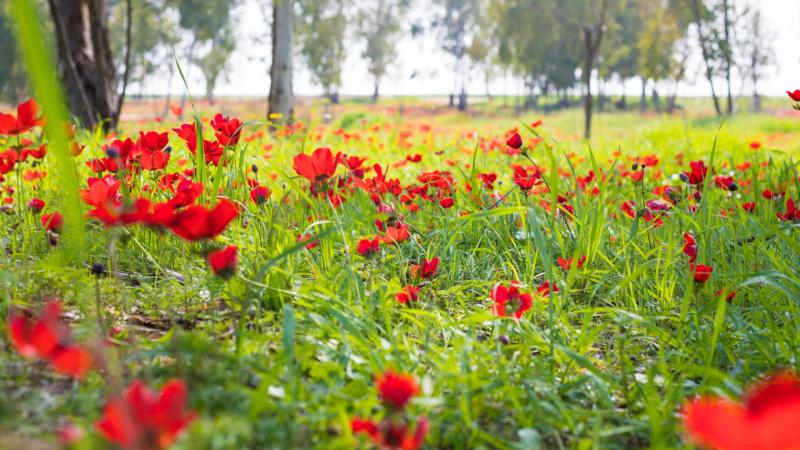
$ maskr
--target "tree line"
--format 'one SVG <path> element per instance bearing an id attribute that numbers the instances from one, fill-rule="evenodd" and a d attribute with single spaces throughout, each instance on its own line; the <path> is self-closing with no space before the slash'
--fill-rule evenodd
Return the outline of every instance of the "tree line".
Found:
<path id="1" fill-rule="evenodd" d="M 426 0 L 350 0 L 31 0 L 38 6 L 73 115 L 87 126 L 115 126 L 130 85 L 142 86 L 155 77 L 176 78 L 176 56 L 185 70 L 203 72 L 207 96 L 212 99 L 217 85 L 233 69 L 228 61 L 246 39 L 256 43 L 271 42 L 271 54 L 259 56 L 271 65 L 263 80 L 270 85 L 268 111 L 291 121 L 293 101 L 292 79 L 299 61 L 332 102 L 338 102 L 346 58 L 355 50 L 373 79 L 373 100 L 379 99 L 381 82 L 396 68 L 398 42 L 407 37 L 432 36 L 448 56 L 453 83 L 450 99 L 452 107 L 467 110 L 469 81 L 482 78 L 487 89 L 494 77 L 511 77 L 524 87 L 524 107 L 539 108 L 544 99 L 557 99 L 546 108 L 569 107 L 571 94 L 579 93 L 585 113 L 586 137 L 590 135 L 593 110 L 610 108 L 628 109 L 628 84 L 639 81 L 639 107 L 670 111 L 676 108 L 677 84 L 701 78 L 708 84 L 714 109 L 719 116 L 734 113 L 733 77 L 746 81 L 752 91 L 752 109 L 760 109 L 759 82 L 775 60 L 771 45 L 774 35 L 768 30 L 757 4 L 728 0 Z M 0 40 L 0 99 L 15 100 L 27 94 L 25 76 L 12 39 Z M 243 2 L 256 2 L 265 26 L 263 35 L 243 36 L 235 30 Z M 13 34 L 6 0 L 0 12 L 0 33 Z M 624 95 L 611 106 L 605 91 L 609 85 L 622 86 Z M 163 113 L 173 100 L 168 93 Z"/>

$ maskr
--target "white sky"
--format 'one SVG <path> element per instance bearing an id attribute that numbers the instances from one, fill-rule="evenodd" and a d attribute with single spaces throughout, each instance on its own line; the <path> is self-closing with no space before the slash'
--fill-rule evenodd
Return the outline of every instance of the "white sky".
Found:
<path id="1" fill-rule="evenodd" d="M 236 31 L 239 44 L 229 63 L 231 70 L 227 79 L 219 83 L 215 95 L 232 96 L 266 96 L 269 88 L 268 66 L 269 60 L 269 22 L 265 19 L 257 0 L 243 0 L 241 6 L 235 11 Z M 401 40 L 398 49 L 398 59 L 381 85 L 381 93 L 385 95 L 445 95 L 451 93 L 453 84 L 452 59 L 440 50 L 435 37 L 428 34 L 414 39 L 408 36 Z M 778 65 L 770 69 L 771 76 L 760 84 L 759 91 L 767 95 L 781 95 L 787 90 L 800 89 L 800 0 L 755 0 L 750 2 L 762 10 L 769 31 L 777 37 L 773 43 Z M 342 95 L 371 95 L 373 85 L 364 61 L 360 59 L 361 44 L 350 42 L 342 76 L 343 85 L 341 91 Z M 297 95 L 319 95 L 321 91 L 311 80 L 299 57 L 295 56 L 295 71 L 294 90 Z M 694 64 L 690 80 L 677 88 L 680 95 L 708 95 L 708 85 L 701 73 L 693 71 L 699 68 L 699 64 Z M 521 81 L 498 78 L 489 85 L 493 94 L 521 92 Z M 167 88 L 167 77 L 160 76 L 146 82 L 144 93 L 163 94 Z M 198 95 L 205 92 L 203 78 L 197 69 L 189 69 L 188 77 L 191 91 Z M 479 71 L 473 71 L 469 86 L 469 93 L 481 95 L 485 92 L 483 76 Z M 424 16 L 429 1 L 418 0 L 410 17 Z M 629 95 L 635 95 L 639 89 L 639 82 L 628 82 Z M 181 92 L 183 88 L 176 76 L 172 84 L 172 93 Z M 742 88 L 737 75 L 733 92 L 742 93 Z M 746 84 L 743 93 L 749 94 L 751 88 Z M 665 92 L 672 87 L 661 86 Z M 717 89 L 723 89 L 720 81 Z M 618 91 L 619 86 L 610 88 Z"/>

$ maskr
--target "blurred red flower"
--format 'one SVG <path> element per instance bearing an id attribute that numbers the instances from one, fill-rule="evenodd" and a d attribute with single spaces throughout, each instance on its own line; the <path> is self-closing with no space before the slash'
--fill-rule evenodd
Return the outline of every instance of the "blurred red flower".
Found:
<path id="1" fill-rule="evenodd" d="M 238 215 L 238 209 L 233 203 L 223 198 L 214 208 L 209 210 L 200 205 L 192 205 L 180 212 L 175 214 L 174 218 L 168 225 L 171 231 L 183 239 L 191 241 L 196 241 L 206 239 L 211 239 L 222 233 L 230 222 Z"/>
<path id="2" fill-rule="evenodd" d="M 55 212 L 51 214 L 43 214 L 40 219 L 42 226 L 44 226 L 46 230 L 56 233 L 60 231 L 63 226 L 64 221 L 62 213 Z"/>
<path id="3" fill-rule="evenodd" d="M 207 260 L 214 274 L 224 279 L 230 278 L 235 272 L 238 266 L 237 247 L 231 245 L 219 250 L 209 252 Z"/>
<path id="4" fill-rule="evenodd" d="M 42 200 L 38 198 L 32 198 L 28 203 L 27 205 L 29 210 L 34 214 L 39 214 L 41 211 L 45 206 L 45 202 Z"/>
<path id="5" fill-rule="evenodd" d="M 370 420 L 355 418 L 351 420 L 351 429 L 354 434 L 366 434 L 378 448 L 385 450 L 417 450 L 421 448 L 430 425 L 424 416 L 417 419 L 417 426 L 415 431 L 410 431 L 405 423 L 395 423 L 388 419 L 382 421 L 378 423 Z"/>
<path id="6" fill-rule="evenodd" d="M 172 380 L 165 385 L 157 395 L 141 382 L 137 380 L 132 383 L 123 394 L 111 398 L 106 403 L 103 416 L 96 424 L 96 428 L 107 440 L 127 450 L 158 450 L 167 448 L 176 440 L 178 436 L 196 417 L 196 412 L 186 409 L 187 395 L 187 388 L 182 380 Z"/>
<path id="7" fill-rule="evenodd" d="M 756 449 L 787 450 L 800 449 L 800 379 L 796 373 L 785 372 L 774 375 L 751 386 L 745 394 L 742 402 L 727 399 L 716 396 L 699 397 L 685 403 L 682 409 L 682 422 L 690 441 L 694 444 L 717 450 L 752 450 Z"/>
<path id="8" fill-rule="evenodd" d="M 81 378 L 92 365 L 92 357 L 87 350 L 72 343 L 71 330 L 65 325 L 60 322 L 61 306 L 60 301 L 52 300 L 45 305 L 41 312 L 35 315 L 27 311 L 12 312 L 8 318 L 8 330 L 11 341 L 18 353 L 27 358 L 38 358 L 46 360 L 60 373 L 76 378 Z"/>
<path id="9" fill-rule="evenodd" d="M 380 243 L 381 241 L 379 237 L 377 237 L 371 240 L 369 239 L 361 239 L 358 243 L 357 247 L 357 251 L 361 256 L 365 257 L 369 257 L 377 253 L 379 250 Z"/>
<path id="10" fill-rule="evenodd" d="M 683 253 L 687 255 L 690 264 L 695 262 L 696 260 L 698 250 L 696 240 L 692 234 L 688 233 L 684 233 L 683 237 L 684 241 L 683 250 L 682 248 Z"/>
<path id="11" fill-rule="evenodd" d="M 399 410 L 404 409 L 413 396 L 417 394 L 419 390 L 413 376 L 406 374 L 401 374 L 388 370 L 386 372 L 376 377 L 375 382 L 379 397 L 386 405 Z"/>
<path id="12" fill-rule="evenodd" d="M 403 287 L 401 291 L 395 294 L 395 297 L 398 302 L 402 304 L 406 304 L 410 301 L 417 301 L 419 296 L 420 287 L 411 285 L 406 285 L 408 286 Z"/>
<path id="13" fill-rule="evenodd" d="M 777 217 L 782 221 L 793 222 L 800 221 L 800 209 L 797 208 L 793 200 L 789 198 L 786 203 L 786 209 L 783 213 L 779 211 L 776 212 Z"/>
<path id="14" fill-rule="evenodd" d="M 696 265 L 694 264 L 690 264 L 690 268 L 693 275 L 694 281 L 698 283 L 705 283 L 709 279 L 713 272 L 713 267 L 707 265 L 701 264 Z"/>
<path id="15" fill-rule="evenodd" d="M 259 205 L 266 203 L 269 198 L 271 194 L 270 190 L 265 186 L 257 186 L 250 190 L 250 197 L 253 202 Z"/>
<path id="16" fill-rule="evenodd" d="M 42 119 L 37 117 L 38 106 L 34 99 L 30 99 L 22 103 L 17 106 L 17 117 L 9 114 L 0 113 L 0 135 L 7 135 L 16 136 L 24 133 L 37 126 L 42 125 Z"/>
<path id="17" fill-rule="evenodd" d="M 786 91 L 789 97 L 796 102 L 800 102 L 800 89 L 792 91 Z"/>
<path id="18" fill-rule="evenodd" d="M 412 264 L 410 267 L 410 272 L 412 276 L 416 279 L 427 279 L 432 278 L 436 274 L 440 260 L 437 256 L 429 260 L 424 259 L 421 264 Z"/>

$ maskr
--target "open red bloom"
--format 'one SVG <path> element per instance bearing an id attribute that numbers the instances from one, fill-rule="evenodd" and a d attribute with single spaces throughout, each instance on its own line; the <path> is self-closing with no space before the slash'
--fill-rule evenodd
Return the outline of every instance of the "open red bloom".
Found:
<path id="1" fill-rule="evenodd" d="M 557 257 L 557 263 L 563 271 L 568 272 L 572 266 L 573 266 L 574 262 L 573 258 L 565 259 L 561 257 Z M 578 269 L 582 268 L 586 260 L 586 256 L 584 255 L 579 258 L 577 262 L 577 267 Z"/>
<path id="2" fill-rule="evenodd" d="M 13 115 L 0 113 L 0 135 L 9 135 L 16 136 L 24 133 L 37 126 L 42 125 L 42 119 L 37 117 L 38 106 L 34 99 L 29 100 L 17 106 L 17 115 L 15 118 Z"/>
<path id="3" fill-rule="evenodd" d="M 384 237 L 382 239 L 385 244 L 395 244 L 407 240 L 410 236 L 407 225 L 399 224 L 395 226 L 387 226 Z"/>
<path id="4" fill-rule="evenodd" d="M 222 249 L 210 252 L 208 255 L 208 262 L 214 274 L 225 279 L 230 278 L 235 272 L 238 266 L 237 246 L 228 246 Z"/>
<path id="5" fill-rule="evenodd" d="M 42 200 L 38 198 L 32 198 L 28 203 L 27 205 L 32 214 L 39 214 L 41 211 L 45 206 L 45 202 Z"/>
<path id="6" fill-rule="evenodd" d="M 692 234 L 688 233 L 684 233 L 683 237 L 684 239 L 683 253 L 686 254 L 689 259 L 689 263 L 694 263 L 696 260 L 698 250 L 696 240 Z"/>
<path id="7" fill-rule="evenodd" d="M 784 212 L 777 211 L 776 214 L 781 221 L 794 222 L 800 221 L 800 209 L 798 209 L 792 199 L 787 199 L 786 206 L 786 211 Z"/>
<path id="8" fill-rule="evenodd" d="M 512 307 L 517 307 L 513 314 L 516 319 L 520 319 L 524 313 L 530 309 L 532 305 L 532 295 L 520 290 L 519 282 L 513 281 L 507 286 L 501 283 L 496 284 L 491 293 L 491 297 L 494 302 L 494 313 L 500 317 L 507 317 L 508 313 L 507 308 L 510 302 Z"/>
<path id="9" fill-rule="evenodd" d="M 184 124 L 179 128 L 172 129 L 177 135 L 183 139 L 192 155 L 196 155 L 197 147 L 197 131 L 194 124 Z M 204 159 L 207 164 L 219 165 L 220 160 L 224 152 L 224 148 L 219 142 L 215 141 L 203 140 L 203 147 Z"/>
<path id="10" fill-rule="evenodd" d="M 378 252 L 381 241 L 379 237 L 377 237 L 371 240 L 367 239 L 361 239 L 358 243 L 357 247 L 357 251 L 361 256 L 366 257 L 370 257 Z"/>
<path id="11" fill-rule="evenodd" d="M 698 283 L 705 283 L 709 279 L 713 272 L 713 267 L 706 265 L 700 264 L 696 265 L 694 264 L 690 264 L 690 268 L 693 275 L 694 281 Z"/>
<path id="12" fill-rule="evenodd" d="M 187 388 L 182 380 L 172 380 L 165 385 L 160 393 L 156 394 L 138 380 L 132 383 L 123 394 L 109 399 L 105 405 L 103 417 L 96 424 L 97 430 L 109 441 L 127 450 L 159 450 L 169 447 L 183 430 L 187 426 L 194 420 L 196 412 L 186 409 L 187 395 Z"/>
<path id="13" fill-rule="evenodd" d="M 250 192 L 250 197 L 253 202 L 259 205 L 266 203 L 269 198 L 271 193 L 269 189 L 265 186 L 255 186 Z"/>
<path id="14" fill-rule="evenodd" d="M 55 212 L 51 214 L 43 214 L 41 217 L 41 223 L 47 231 L 50 231 L 56 233 L 60 231 L 63 226 L 64 221 L 62 213 Z"/>
<path id="15" fill-rule="evenodd" d="M 330 148 L 318 148 L 310 155 L 303 153 L 297 154 L 293 159 L 293 167 L 296 173 L 302 176 L 311 182 L 313 186 L 324 183 L 333 176 L 339 163 L 341 156 L 340 152 L 334 156 Z"/>
<path id="16" fill-rule="evenodd" d="M 710 449 L 721 450 L 748 450 L 759 449 L 782 450 L 794 450 L 800 448 L 800 379 L 796 373 L 779 373 L 753 385 L 746 393 L 742 402 L 735 401 L 713 396 L 699 397 L 687 402 L 682 409 L 683 425 L 691 442 Z"/>
<path id="17" fill-rule="evenodd" d="M 410 272 L 413 277 L 417 279 L 428 279 L 434 277 L 438 269 L 438 265 L 440 260 L 438 257 L 435 257 L 430 260 L 424 260 L 420 265 L 414 264 L 410 266 Z"/>
<path id="18" fill-rule="evenodd" d="M 151 151 L 163 150 L 169 142 L 168 132 L 161 133 L 154 131 L 149 131 L 147 132 L 139 132 L 140 136 L 136 144 L 141 149 Z"/>
<path id="19" fill-rule="evenodd" d="M 800 89 L 792 91 L 786 91 L 789 97 L 796 102 L 800 102 Z"/>
<path id="20" fill-rule="evenodd" d="M 541 182 L 541 173 L 537 170 L 529 170 L 522 166 L 514 166 L 514 171 L 512 181 L 518 186 L 527 194 L 535 186 Z"/>
<path id="21" fill-rule="evenodd" d="M 238 215 L 238 209 L 233 203 L 223 198 L 214 208 L 209 210 L 200 205 L 192 205 L 180 212 L 175 214 L 174 218 L 168 225 L 171 231 L 182 238 L 191 241 L 196 241 L 206 239 L 211 239 L 222 233 L 230 222 Z"/>
<path id="22" fill-rule="evenodd" d="M 71 330 L 60 322 L 61 308 L 60 302 L 54 300 L 47 303 L 41 312 L 35 316 L 25 311 L 11 313 L 8 318 L 8 329 L 12 344 L 23 357 L 30 358 L 38 358 L 48 360 L 58 372 L 76 378 L 81 378 L 92 365 L 92 359 L 90 354 L 86 349 L 72 344 Z"/>
<path id="23" fill-rule="evenodd" d="M 417 301 L 419 296 L 420 287 L 411 285 L 406 285 L 408 286 L 403 287 L 401 291 L 395 294 L 395 297 L 398 302 L 402 304 L 406 304 L 410 301 Z"/>
<path id="24" fill-rule="evenodd" d="M 389 406 L 399 410 L 404 408 L 414 395 L 416 395 L 419 391 L 418 387 L 413 377 L 408 374 L 401 374 L 388 370 L 386 372 L 376 377 L 375 381 L 378 394 L 382 401 Z"/>
<path id="25" fill-rule="evenodd" d="M 523 141 L 519 133 L 515 133 L 507 139 L 506 144 L 511 148 L 516 150 L 521 148 L 523 144 Z"/>
<path id="26" fill-rule="evenodd" d="M 210 124 L 215 131 L 215 137 L 221 146 L 236 145 L 240 138 L 242 123 L 239 119 L 222 116 L 222 114 L 216 114 L 214 118 L 210 121 Z"/>
<path id="27" fill-rule="evenodd" d="M 683 173 L 687 177 L 688 183 L 694 185 L 698 185 L 703 183 L 707 174 L 708 170 L 703 161 L 690 161 L 690 171 Z"/>
<path id="28" fill-rule="evenodd" d="M 559 292 L 558 286 L 554 283 L 551 284 L 549 281 L 545 281 L 537 287 L 537 295 L 544 297 L 549 297 L 551 292 L 555 293 Z"/>
<path id="29" fill-rule="evenodd" d="M 374 444 L 379 448 L 385 450 L 419 450 L 424 442 L 430 424 L 424 416 L 417 419 L 417 426 L 415 431 L 411 432 L 404 422 L 396 423 L 388 419 L 377 423 L 373 421 L 357 418 L 351 419 L 351 429 L 353 433 L 359 433 L 368 435 Z"/>

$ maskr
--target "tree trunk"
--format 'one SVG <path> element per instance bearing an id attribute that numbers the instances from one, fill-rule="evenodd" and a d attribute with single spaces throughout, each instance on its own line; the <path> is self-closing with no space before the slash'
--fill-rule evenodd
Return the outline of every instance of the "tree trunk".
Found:
<path id="1" fill-rule="evenodd" d="M 756 71 L 756 67 L 753 67 L 752 78 L 753 90 L 751 106 L 753 112 L 760 113 L 762 108 L 762 103 L 760 95 L 758 91 L 758 76 Z"/>
<path id="2" fill-rule="evenodd" d="M 82 124 L 92 128 L 102 123 L 105 129 L 114 128 L 114 113 L 118 103 L 116 77 L 110 46 L 108 27 L 108 7 L 107 0 L 49 0 L 49 8 L 55 25 L 60 77 L 63 81 L 71 113 L 79 119 Z"/>
<path id="3" fill-rule="evenodd" d="M 132 17 L 133 13 L 132 8 L 132 0 L 126 0 L 126 34 L 123 77 L 121 90 L 119 95 L 117 104 L 114 113 L 112 122 L 116 128 L 120 118 L 126 95 L 130 73 L 130 68 L 131 64 L 130 60 L 131 56 L 132 32 Z"/>
<path id="4" fill-rule="evenodd" d="M 162 115 L 161 113 L 162 118 L 166 118 L 169 111 L 171 96 L 171 84 L 173 79 L 175 68 L 175 63 L 173 62 L 170 66 L 166 95 Z"/>
<path id="5" fill-rule="evenodd" d="M 376 76 L 374 79 L 374 88 L 371 100 L 373 104 L 377 103 L 379 96 L 380 77 Z"/>
<path id="6" fill-rule="evenodd" d="M 641 77 L 641 92 L 639 108 L 642 114 L 646 111 L 647 105 L 646 91 L 647 81 L 644 77 Z"/>
<path id="7" fill-rule="evenodd" d="M 706 68 L 706 77 L 710 85 L 711 92 L 715 110 L 718 116 L 722 116 L 722 111 L 713 80 L 714 76 L 710 53 L 707 40 L 703 32 L 702 24 L 703 20 L 699 0 L 692 0 L 692 7 L 694 14 L 697 28 L 699 44 L 701 48 L 701 51 Z"/>
<path id="8" fill-rule="evenodd" d="M 657 90 L 655 82 L 654 83 L 652 90 L 652 99 L 655 111 L 660 114 L 661 112 L 661 105 L 660 96 Z"/>
<path id="9" fill-rule="evenodd" d="M 293 4 L 291 0 L 273 0 L 272 47 L 272 60 L 270 74 L 271 79 L 268 108 L 268 114 L 280 114 L 284 123 L 291 122 L 293 113 L 292 72 L 292 36 Z"/>
<path id="10" fill-rule="evenodd" d="M 467 94 L 465 88 L 466 87 L 462 85 L 458 100 L 458 110 L 461 111 L 466 111 L 467 109 L 467 98 L 468 100 Z"/>
<path id="11" fill-rule="evenodd" d="M 725 61 L 725 73 L 727 88 L 727 114 L 732 116 L 734 109 L 731 78 L 732 78 L 732 54 L 730 30 L 729 1 L 725 0 L 723 2 L 724 29 Z"/>
<path id="12" fill-rule="evenodd" d="M 593 98 L 591 90 L 591 76 L 594 66 L 595 59 L 603 37 L 603 32 L 602 27 L 593 27 L 595 28 L 584 27 L 583 31 L 584 33 L 585 48 L 586 52 L 582 76 L 585 88 L 584 101 L 584 116 L 585 120 L 584 135 L 585 140 L 591 138 L 591 128 L 593 108 Z"/>

